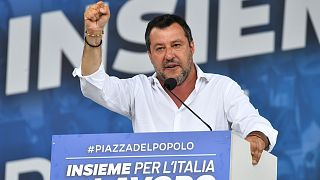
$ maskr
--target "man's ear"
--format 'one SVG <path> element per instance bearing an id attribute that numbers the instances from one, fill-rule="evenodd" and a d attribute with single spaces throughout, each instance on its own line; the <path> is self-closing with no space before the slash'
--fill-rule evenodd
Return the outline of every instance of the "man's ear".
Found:
<path id="1" fill-rule="evenodd" d="M 188 44 L 191 44 L 189 45 L 190 47 L 193 55 L 195 51 L 195 46 L 194 41 L 192 41 Z"/>
<path id="2" fill-rule="evenodd" d="M 149 58 L 150 60 L 151 58 L 151 54 L 150 50 L 147 51 Z"/>

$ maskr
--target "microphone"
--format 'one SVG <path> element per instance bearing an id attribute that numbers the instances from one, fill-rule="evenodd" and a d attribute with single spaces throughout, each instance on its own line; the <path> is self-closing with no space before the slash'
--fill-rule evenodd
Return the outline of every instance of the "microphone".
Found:
<path id="1" fill-rule="evenodd" d="M 204 124 L 210 129 L 211 132 L 212 130 L 212 129 L 210 125 L 208 124 L 203 120 L 191 109 L 176 95 L 170 90 L 172 90 L 177 86 L 177 82 L 176 79 L 172 78 L 169 78 L 164 81 L 164 87 L 176 98 L 191 112 Z"/>

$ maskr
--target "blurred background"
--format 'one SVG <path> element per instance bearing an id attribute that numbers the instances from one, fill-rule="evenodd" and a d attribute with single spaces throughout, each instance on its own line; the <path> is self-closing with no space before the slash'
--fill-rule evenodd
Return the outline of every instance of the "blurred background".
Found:
<path id="1" fill-rule="evenodd" d="M 236 81 L 247 93 L 252 103 L 259 111 L 262 116 L 266 117 L 279 132 L 277 144 L 272 153 L 278 157 L 278 180 L 320 180 L 320 50 L 319 46 L 320 30 L 320 1 L 282 0 L 257 0 L 253 1 L 215 0 L 115 0 L 109 2 L 112 16 L 105 33 L 103 52 L 106 70 L 110 75 L 127 78 L 139 73 L 152 75 L 152 67 L 149 62 L 144 43 L 144 32 L 147 22 L 156 15 L 167 13 L 175 13 L 185 18 L 191 26 L 196 46 L 195 62 L 206 72 L 227 75 Z M 27 1 L 9 0 L 0 0 L 0 153 L 0 179 L 8 180 L 8 173 L 16 173 L 19 180 L 44 180 L 49 170 L 24 172 L 17 169 L 19 163 L 33 163 L 36 158 L 49 168 L 51 147 L 51 136 L 55 134 L 115 133 L 132 132 L 131 121 L 98 105 L 82 96 L 78 79 L 72 76 L 72 70 L 80 65 L 83 43 L 83 12 L 88 5 L 95 2 L 91 0 L 31 0 Z"/>

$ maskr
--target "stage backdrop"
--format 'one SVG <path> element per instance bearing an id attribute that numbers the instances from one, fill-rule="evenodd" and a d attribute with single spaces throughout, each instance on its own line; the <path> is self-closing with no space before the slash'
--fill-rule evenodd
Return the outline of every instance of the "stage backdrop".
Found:
<path id="1" fill-rule="evenodd" d="M 184 17 L 190 24 L 193 31 L 197 52 L 194 59 L 204 71 L 226 75 L 236 80 L 247 93 L 251 101 L 262 115 L 266 117 L 279 132 L 278 142 L 273 152 L 278 158 L 278 180 L 320 179 L 320 68 L 320 50 L 319 46 L 320 30 L 320 0 L 259 0 L 255 1 L 215 0 L 111 0 L 110 3 L 112 15 L 104 37 L 103 53 L 106 70 L 110 75 L 126 78 L 141 73 L 150 75 L 152 71 L 144 44 L 144 30 L 148 21 L 156 15 L 166 13 L 175 13 Z M 11 0 L 0 0 L 0 179 L 11 180 L 33 180 L 48 179 L 49 175 L 51 140 L 52 134 L 67 134 L 133 132 L 129 120 L 103 108 L 82 96 L 78 78 L 72 78 L 72 70 L 80 64 L 83 44 L 83 11 L 93 0 L 31 0 L 27 1 Z"/>

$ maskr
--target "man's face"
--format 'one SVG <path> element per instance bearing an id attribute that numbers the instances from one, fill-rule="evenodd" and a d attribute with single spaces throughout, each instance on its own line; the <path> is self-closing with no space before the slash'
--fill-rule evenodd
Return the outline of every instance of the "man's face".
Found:
<path id="1" fill-rule="evenodd" d="M 162 80 L 169 78 L 175 78 L 179 86 L 187 78 L 190 72 L 193 65 L 193 61 L 192 57 L 194 52 L 194 42 L 189 43 L 184 31 L 182 27 L 178 23 L 174 23 L 166 28 L 161 29 L 157 28 L 153 28 L 150 33 L 150 47 L 149 56 L 156 72 L 158 77 Z"/>

